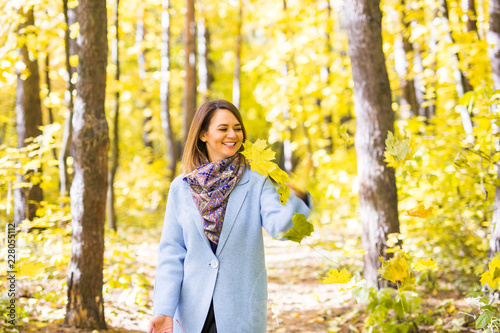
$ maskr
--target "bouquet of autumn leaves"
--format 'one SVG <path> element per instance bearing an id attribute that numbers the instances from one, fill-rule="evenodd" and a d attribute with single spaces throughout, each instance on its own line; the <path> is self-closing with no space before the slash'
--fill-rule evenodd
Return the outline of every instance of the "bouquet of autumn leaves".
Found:
<path id="1" fill-rule="evenodd" d="M 251 170 L 267 177 L 277 184 L 277 190 L 281 203 L 285 206 L 290 194 L 290 189 L 287 185 L 290 181 L 288 174 L 279 168 L 279 166 L 275 163 L 271 161 L 275 159 L 275 152 L 267 148 L 266 141 L 258 139 L 254 144 L 250 140 L 246 140 L 243 144 L 245 150 L 241 152 L 249 162 Z M 295 213 L 292 219 L 293 227 L 282 236 L 289 240 L 300 243 L 304 237 L 310 236 L 314 230 L 314 226 L 309 222 L 303 214 Z"/>

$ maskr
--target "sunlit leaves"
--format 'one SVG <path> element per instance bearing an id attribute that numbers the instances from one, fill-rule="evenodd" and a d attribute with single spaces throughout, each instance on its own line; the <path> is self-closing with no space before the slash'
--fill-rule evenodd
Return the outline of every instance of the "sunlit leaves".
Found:
<path id="1" fill-rule="evenodd" d="M 367 252 L 364 250 L 358 250 L 348 251 L 344 250 L 343 252 L 343 256 L 350 257 L 355 255 L 364 254 Z"/>
<path id="2" fill-rule="evenodd" d="M 73 23 L 69 28 L 70 32 L 70 37 L 71 39 L 75 39 L 79 34 L 79 31 L 80 27 L 78 22 L 75 22 L 77 23 Z"/>
<path id="3" fill-rule="evenodd" d="M 313 231 L 314 231 L 314 227 L 311 223 L 307 221 L 306 217 L 304 215 L 296 212 L 292 219 L 293 227 L 284 234 L 283 237 L 295 242 L 300 243 L 305 237 L 310 236 Z"/>

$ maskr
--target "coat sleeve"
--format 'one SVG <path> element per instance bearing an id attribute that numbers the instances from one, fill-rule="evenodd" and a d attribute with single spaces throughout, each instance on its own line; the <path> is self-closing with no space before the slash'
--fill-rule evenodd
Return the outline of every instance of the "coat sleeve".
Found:
<path id="1" fill-rule="evenodd" d="M 301 213 L 307 217 L 310 211 L 306 204 L 292 193 L 291 193 L 286 205 L 282 205 L 279 199 L 279 195 L 269 179 L 265 178 L 261 192 L 260 201 L 262 226 L 271 236 L 275 238 L 286 232 L 293 227 L 292 218 L 295 213 Z"/>
<path id="2" fill-rule="evenodd" d="M 171 189 L 167 201 L 164 223 L 158 251 L 158 264 L 156 270 L 153 301 L 153 315 L 160 314 L 173 317 L 179 301 L 181 285 L 183 280 L 184 264 L 184 260 L 186 253 L 186 248 L 184 243 L 183 232 L 182 228 L 176 216 L 175 208 L 175 195 L 171 192 L 175 192 Z"/>

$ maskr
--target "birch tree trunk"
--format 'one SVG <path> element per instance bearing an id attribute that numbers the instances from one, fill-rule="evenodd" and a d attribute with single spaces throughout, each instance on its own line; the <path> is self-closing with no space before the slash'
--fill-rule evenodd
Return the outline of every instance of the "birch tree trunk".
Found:
<path id="1" fill-rule="evenodd" d="M 198 25 L 198 60 L 199 67 L 198 71 L 199 79 L 199 90 L 202 96 L 204 101 L 210 100 L 212 78 L 211 67 L 211 62 L 209 57 L 210 47 L 210 31 L 205 17 L 206 15 L 204 10 L 202 6 L 200 6 L 202 9 Z"/>
<path id="2" fill-rule="evenodd" d="M 120 91 L 117 89 L 115 93 L 115 99 L 113 113 L 113 135 L 111 143 L 111 168 L 109 169 L 108 176 L 107 209 L 108 225 L 110 229 L 117 230 L 117 226 L 115 204 L 114 181 L 118 167 L 119 161 L 119 122 L 120 100 Z M 115 80 L 118 84 L 120 80 L 119 40 L 119 5 L 120 1 L 116 0 L 114 15 L 114 24 L 116 33 L 112 50 L 112 61 L 116 69 L 115 76 Z"/>
<path id="3" fill-rule="evenodd" d="M 242 36 L 242 31 L 243 9 L 243 4 L 242 0 L 239 0 L 239 10 L 238 19 L 236 35 L 235 58 L 232 97 L 233 103 L 239 110 L 241 99 L 241 58 Z"/>
<path id="4" fill-rule="evenodd" d="M 41 102 L 40 97 L 40 81 L 38 60 L 35 54 L 30 54 L 27 45 L 22 45 L 19 50 L 20 58 L 28 71 L 27 78 L 20 71 L 18 74 L 16 96 L 16 123 L 18 139 L 18 149 L 27 146 L 25 140 L 29 138 L 33 138 L 43 134 L 39 128 L 42 124 Z M 14 189 L 14 223 L 17 225 L 27 218 L 31 220 L 36 216 L 36 210 L 39 202 L 43 200 L 43 192 L 39 184 L 31 184 L 30 187 L 23 187 Z M 30 34 L 30 26 L 34 26 L 34 12 L 32 6 L 23 15 L 23 23 L 20 24 L 18 30 L 19 35 L 26 35 Z M 29 171 L 26 175 L 18 174 L 17 177 L 18 182 L 26 182 L 34 171 Z"/>
<path id="5" fill-rule="evenodd" d="M 377 270 L 380 266 L 379 256 L 387 257 L 386 246 L 387 235 L 391 233 L 399 233 L 399 227 L 397 193 L 394 170 L 388 167 L 384 161 L 385 140 L 389 131 L 394 131 L 394 113 L 391 106 L 391 93 L 382 45 L 381 24 L 382 14 L 377 0 L 348 0 L 344 3 L 346 15 L 347 32 L 354 84 L 354 101 L 356 117 L 356 124 L 355 143 L 359 181 L 360 215 L 363 226 L 362 239 L 363 248 L 367 251 L 364 257 L 364 276 L 369 286 L 377 286 L 379 277 Z"/>
<path id="6" fill-rule="evenodd" d="M 75 73 L 76 69 L 75 67 L 71 66 L 70 57 L 73 55 L 77 54 L 76 40 L 70 38 L 70 32 L 68 28 L 66 28 L 64 39 L 65 53 L 65 64 L 67 75 L 66 81 L 65 102 L 66 109 L 65 116 L 65 120 L 63 132 L 63 137 L 61 149 L 58 156 L 59 164 L 60 192 L 60 197 L 66 196 L 71 184 L 71 181 L 67 169 L 67 159 L 70 154 L 70 150 L 72 135 L 72 123 L 74 103 L 73 93 L 75 89 L 75 86 L 72 80 L 73 73 Z M 68 0 L 63 0 L 63 10 L 66 26 L 69 27 L 76 21 L 76 14 L 74 9 L 68 8 Z M 60 205 L 65 205 L 62 201 Z"/>
<path id="7" fill-rule="evenodd" d="M 66 310 L 65 324 L 75 327 L 93 329 L 105 329 L 104 304 L 102 295 L 103 279 L 104 233 L 106 202 L 106 193 L 108 185 L 108 150 L 109 146 L 108 127 L 105 116 L 106 67 L 107 63 L 107 13 L 105 0 L 80 0 L 77 12 L 77 19 L 80 28 L 77 40 L 79 51 L 77 94 L 74 107 L 73 128 L 74 162 L 74 178 L 70 193 L 72 218 L 72 254 L 68 274 L 68 300 Z"/>
<path id="8" fill-rule="evenodd" d="M 494 90 L 500 90 L 500 0 L 489 0 L 489 30 L 487 34 L 487 39 L 490 62 L 491 63 L 494 86 Z M 500 252 L 500 187 L 496 186 L 492 219 L 492 233 L 489 245 L 489 253 L 490 257 L 494 256 L 497 252 Z M 497 166 L 497 178 L 500 178 L 500 167 Z"/>
<path id="9" fill-rule="evenodd" d="M 185 34 L 184 36 L 185 40 L 185 72 L 184 103 L 184 142 L 186 142 L 189 131 L 196 109 L 196 34 L 195 13 L 194 0 L 186 0 L 186 11 Z"/>
<path id="10" fill-rule="evenodd" d="M 146 49 L 144 45 L 146 30 L 144 19 L 145 15 L 145 9 L 141 5 L 139 17 L 137 20 L 136 31 L 136 40 L 135 38 L 136 45 L 140 51 L 138 53 L 138 65 L 139 77 L 142 83 L 141 92 L 140 96 L 137 100 L 136 104 L 138 109 L 142 110 L 143 117 L 143 133 L 142 137 L 144 146 L 151 152 L 153 152 L 153 142 L 151 138 L 152 128 L 152 112 L 149 106 L 149 98 L 145 88 L 147 71 L 146 66 Z M 149 164 L 153 163 L 152 153 L 148 159 Z"/>
<path id="11" fill-rule="evenodd" d="M 162 37 L 161 62 L 161 82 L 160 87 L 161 117 L 161 123 L 166 139 L 169 163 L 169 177 L 171 181 L 175 178 L 176 173 L 177 157 L 178 156 L 171 123 L 170 110 L 170 0 L 162 0 Z"/>

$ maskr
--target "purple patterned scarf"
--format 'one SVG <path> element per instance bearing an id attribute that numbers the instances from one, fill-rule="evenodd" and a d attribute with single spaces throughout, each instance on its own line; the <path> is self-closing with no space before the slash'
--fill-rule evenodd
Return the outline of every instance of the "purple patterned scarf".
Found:
<path id="1" fill-rule="evenodd" d="M 238 153 L 225 159 L 208 163 L 201 166 L 194 170 L 183 178 L 189 185 L 191 194 L 198 209 L 203 218 L 203 226 L 205 234 L 211 242 L 218 244 L 229 196 L 233 189 L 240 180 L 246 167 L 246 161 L 243 155 Z"/>

